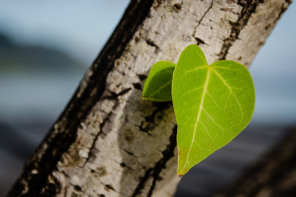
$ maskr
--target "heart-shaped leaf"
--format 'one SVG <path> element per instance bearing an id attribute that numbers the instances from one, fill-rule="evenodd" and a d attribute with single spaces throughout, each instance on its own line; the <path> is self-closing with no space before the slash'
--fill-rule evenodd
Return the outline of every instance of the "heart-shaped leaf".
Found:
<path id="1" fill-rule="evenodd" d="M 172 99 L 171 92 L 171 88 L 173 72 L 175 67 L 175 64 L 167 61 L 159 61 L 153 65 L 145 82 L 145 84 L 143 90 L 143 95 L 142 99 L 156 101 L 162 102 L 167 101 L 171 101 Z"/>
<path id="2" fill-rule="evenodd" d="M 218 149 L 224 146 L 241 132 L 247 125 L 251 119 L 255 104 L 255 92 L 253 82 L 249 71 L 242 65 L 233 61 L 218 61 L 208 66 L 204 55 L 200 48 L 196 45 L 190 45 L 183 51 L 175 68 L 172 84 L 172 99 L 178 127 L 177 137 L 178 151 L 178 168 L 177 172 L 180 177 L 188 172 L 192 167 L 204 159 Z"/>

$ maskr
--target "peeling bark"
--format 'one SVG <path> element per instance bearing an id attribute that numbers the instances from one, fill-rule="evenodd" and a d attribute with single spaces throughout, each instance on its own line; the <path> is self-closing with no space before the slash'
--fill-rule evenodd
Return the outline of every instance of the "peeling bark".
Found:
<path id="1" fill-rule="evenodd" d="M 181 52 L 187 45 L 195 43 L 200 45 L 210 63 L 222 59 L 230 59 L 238 61 L 248 67 L 271 31 L 279 18 L 291 2 L 283 0 L 258 1 L 210 0 L 205 1 L 189 0 L 175 0 L 171 1 L 159 0 L 132 0 L 119 24 L 106 45 L 85 76 L 77 90 L 66 108 L 36 151 L 26 163 L 22 174 L 13 187 L 9 196 L 147 196 L 172 196 L 179 179 L 176 173 L 177 158 L 176 149 L 176 126 L 173 110 L 170 103 L 158 103 L 141 100 L 141 92 L 144 81 L 150 68 L 156 61 L 165 60 L 176 62 Z"/>

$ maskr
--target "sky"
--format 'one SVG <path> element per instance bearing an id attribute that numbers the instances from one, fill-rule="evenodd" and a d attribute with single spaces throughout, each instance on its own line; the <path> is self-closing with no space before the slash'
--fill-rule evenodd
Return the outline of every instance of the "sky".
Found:
<path id="1" fill-rule="evenodd" d="M 38 44 L 42 44 L 49 46 L 57 47 L 87 62 L 92 61 L 104 44 L 115 27 L 124 11 L 129 1 L 127 0 L 104 0 L 72 1 L 68 0 L 62 1 L 55 0 L 47 1 L 32 0 L 22 1 L 12 1 L 0 0 L 0 29 L 12 36 L 15 40 L 21 43 Z"/>
<path id="2" fill-rule="evenodd" d="M 261 49 L 254 60 L 250 68 L 250 71 L 254 81 L 256 92 L 256 105 L 253 120 L 255 122 L 260 122 L 270 124 L 296 125 L 296 53 L 295 49 L 296 43 L 295 34 L 296 36 L 296 25 L 295 21 L 296 17 L 296 5 L 294 1 L 283 15 L 267 40 L 265 44 Z"/>
<path id="3" fill-rule="evenodd" d="M 124 11 L 129 1 L 127 0 L 108 0 L 68 1 L 70 0 L 60 1 L 56 0 L 46 1 L 38 0 L 16 1 L 8 1 L 0 0 L 0 30 L 8 34 L 17 42 L 25 44 L 38 44 L 60 49 L 74 57 L 86 62 L 84 66 L 89 66 L 105 43 L 115 27 Z M 296 54 L 295 50 L 296 42 L 296 26 L 295 22 L 296 16 L 296 6 L 293 2 L 289 9 L 282 17 L 274 30 L 271 34 L 251 65 L 250 70 L 254 80 L 256 92 L 256 105 L 254 115 L 253 122 L 270 124 L 271 123 L 282 124 L 287 125 L 296 123 Z M 41 108 L 40 113 L 50 111 L 52 107 L 47 107 L 42 103 L 38 103 L 28 95 L 24 106 L 29 107 Z M 64 95 L 58 95 L 54 101 L 48 100 L 48 106 L 52 106 L 60 102 L 55 100 L 66 100 Z M 4 103 L 6 108 L 12 109 L 16 101 L 11 101 L 12 104 Z M 58 107 L 64 105 L 66 101 L 62 101 Z M 54 112 L 55 116 L 61 112 Z M 56 84 L 52 84 L 53 88 L 55 88 Z M 1 108 L 1 97 L 0 99 L 0 110 Z M 17 88 L 23 88 L 21 85 Z"/>

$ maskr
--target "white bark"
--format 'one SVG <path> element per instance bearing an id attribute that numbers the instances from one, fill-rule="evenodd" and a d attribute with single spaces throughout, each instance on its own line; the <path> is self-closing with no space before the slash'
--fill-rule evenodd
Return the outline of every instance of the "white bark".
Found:
<path id="1" fill-rule="evenodd" d="M 80 122 L 80 126 L 77 130 L 77 137 L 68 150 L 63 154 L 56 167 L 48 177 L 48 182 L 60 185 L 57 196 L 104 196 L 108 197 L 123 196 L 172 196 L 179 179 L 176 174 L 177 160 L 177 152 L 175 144 L 175 135 L 176 125 L 173 110 L 169 103 L 156 103 L 142 100 L 141 96 L 144 79 L 152 65 L 159 60 L 168 60 L 176 63 L 182 50 L 190 44 L 197 42 L 204 52 L 209 64 L 220 59 L 228 59 L 237 61 L 248 67 L 264 42 L 280 16 L 290 3 L 284 0 L 267 0 L 262 3 L 258 1 L 212 0 L 199 1 L 195 0 L 185 0 L 159 1 L 155 0 L 149 14 L 138 29 L 120 57 L 116 60 L 112 71 L 108 74 L 105 92 L 88 113 L 86 118 Z M 80 96 L 88 82 L 88 78 L 93 74 L 90 70 L 87 74 L 76 97 Z M 61 131 L 61 121 L 54 126 L 56 133 Z"/>

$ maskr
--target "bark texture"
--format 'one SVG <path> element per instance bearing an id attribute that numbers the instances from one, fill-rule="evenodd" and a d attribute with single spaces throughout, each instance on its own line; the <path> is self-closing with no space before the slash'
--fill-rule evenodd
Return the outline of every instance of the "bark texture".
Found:
<path id="1" fill-rule="evenodd" d="M 165 60 L 176 62 L 182 50 L 188 45 L 193 43 L 197 44 L 202 48 L 209 63 L 222 59 L 229 59 L 237 61 L 248 67 L 280 17 L 291 2 L 286 0 L 252 0 L 248 1 L 240 0 L 171 0 L 132 0 L 118 26 L 106 45 L 85 76 L 73 97 L 42 143 L 30 159 L 26 162 L 22 175 L 11 190 L 9 196 L 146 196 L 172 196 L 179 179 L 176 174 L 177 161 L 176 146 L 176 127 L 173 110 L 170 103 L 157 103 L 141 100 L 142 89 L 144 81 L 150 68 L 156 61 Z"/>

